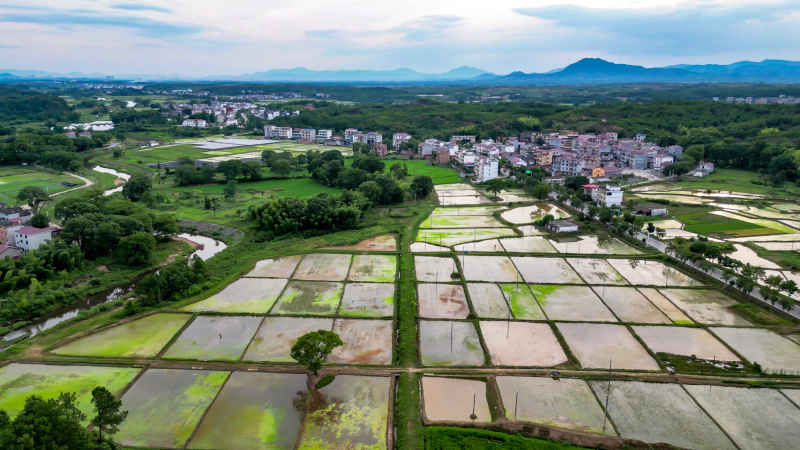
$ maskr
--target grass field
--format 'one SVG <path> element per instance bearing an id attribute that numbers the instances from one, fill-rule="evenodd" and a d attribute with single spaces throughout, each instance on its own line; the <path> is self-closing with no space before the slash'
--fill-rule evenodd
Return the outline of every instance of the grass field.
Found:
<path id="1" fill-rule="evenodd" d="M 399 161 L 401 160 L 386 160 L 386 171 L 388 172 L 391 166 L 396 164 L 405 163 L 408 168 L 409 176 L 430 176 L 435 184 L 443 184 L 456 183 L 460 182 L 460 175 L 454 169 L 436 166 L 428 165 L 427 161 L 419 160 Z"/>
<path id="2" fill-rule="evenodd" d="M 714 210 L 713 208 L 694 206 L 688 206 L 682 207 L 671 205 L 669 208 L 671 215 L 677 220 L 685 224 L 684 230 L 704 235 L 719 235 L 727 237 L 736 237 L 753 236 L 774 234 L 778 233 L 777 231 L 763 226 L 709 213 Z"/>
<path id="3" fill-rule="evenodd" d="M 725 190 L 766 195 L 778 197 L 790 197 L 800 193 L 800 187 L 790 183 L 785 183 L 779 187 L 752 183 L 761 181 L 759 174 L 755 172 L 732 169 L 717 169 L 710 175 L 704 178 L 696 180 L 682 180 L 673 184 L 682 188 L 695 189 Z"/>
<path id="4" fill-rule="evenodd" d="M 25 167 L 2 167 L 0 170 L 0 201 L 9 205 L 15 205 L 22 204 L 16 198 L 18 192 L 24 188 L 29 186 L 40 187 L 50 194 L 73 188 L 60 183 L 65 182 L 74 183 L 78 185 L 85 184 L 79 179 L 66 175 L 47 172 Z"/>

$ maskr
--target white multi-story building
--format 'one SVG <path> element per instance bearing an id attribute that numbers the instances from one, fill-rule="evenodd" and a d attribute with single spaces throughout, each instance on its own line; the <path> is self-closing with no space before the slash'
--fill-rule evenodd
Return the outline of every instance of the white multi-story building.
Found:
<path id="1" fill-rule="evenodd" d="M 351 143 L 355 142 L 354 136 L 358 135 L 362 133 L 357 129 L 353 128 L 346 128 L 344 132 L 344 136 L 345 140 L 347 143 Z"/>
<path id="2" fill-rule="evenodd" d="M 277 127 L 277 137 L 281 139 L 292 139 L 293 135 L 293 131 L 292 127 Z"/>
<path id="3" fill-rule="evenodd" d="M 202 128 L 206 128 L 207 124 L 206 120 L 200 119 L 184 119 L 181 126 L 186 127 Z"/>
<path id="4" fill-rule="evenodd" d="M 316 135 L 317 140 L 321 140 L 323 141 L 331 138 L 333 134 L 333 130 L 329 129 L 318 129 Z"/>
<path id="5" fill-rule="evenodd" d="M 412 136 L 410 134 L 401 132 L 402 133 L 394 133 L 392 137 L 392 145 L 395 150 L 399 150 L 400 146 L 405 143 L 411 140 Z"/>
<path id="6" fill-rule="evenodd" d="M 618 186 L 610 185 L 607 185 L 592 189 L 591 193 L 593 201 L 600 206 L 610 207 L 615 206 L 620 206 L 623 202 L 623 190 Z"/>
<path id="7" fill-rule="evenodd" d="M 25 251 L 37 250 L 42 244 L 49 241 L 53 238 L 54 234 L 58 232 L 60 228 L 53 226 L 52 227 L 38 228 L 31 226 L 25 226 L 13 232 L 14 246 L 15 246 Z"/>
<path id="8" fill-rule="evenodd" d="M 497 159 L 484 157 L 477 160 L 475 164 L 475 178 L 478 183 L 485 182 L 498 177 L 499 173 L 499 163 Z"/>
<path id="9" fill-rule="evenodd" d="M 369 132 L 365 134 L 366 143 L 372 146 L 373 145 L 381 144 L 382 143 L 382 139 L 383 137 L 381 133 L 375 132 Z"/>
<path id="10" fill-rule="evenodd" d="M 305 141 L 314 141 L 316 138 L 316 130 L 314 129 L 306 128 L 304 129 L 300 129 L 299 132 L 300 137 L 299 135 L 300 140 Z"/>

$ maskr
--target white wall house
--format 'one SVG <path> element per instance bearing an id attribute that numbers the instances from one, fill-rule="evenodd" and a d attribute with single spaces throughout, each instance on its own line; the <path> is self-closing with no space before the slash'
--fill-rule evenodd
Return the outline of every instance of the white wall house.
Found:
<path id="1" fill-rule="evenodd" d="M 38 228 L 30 226 L 24 226 L 14 232 L 14 245 L 26 252 L 37 249 L 43 244 L 51 240 L 54 234 L 61 230 L 57 227 Z"/>
<path id="2" fill-rule="evenodd" d="M 480 183 L 485 182 L 498 177 L 499 173 L 499 163 L 497 159 L 491 158 L 479 158 L 475 165 L 475 171 L 476 181 Z"/>
<path id="3" fill-rule="evenodd" d="M 206 128 L 207 124 L 206 120 L 200 119 L 184 119 L 181 126 L 186 127 L 202 128 Z"/>
<path id="4" fill-rule="evenodd" d="M 597 205 L 602 206 L 611 207 L 614 206 L 620 206 L 623 202 L 623 191 L 619 186 L 607 185 L 592 190 L 592 198 Z"/>

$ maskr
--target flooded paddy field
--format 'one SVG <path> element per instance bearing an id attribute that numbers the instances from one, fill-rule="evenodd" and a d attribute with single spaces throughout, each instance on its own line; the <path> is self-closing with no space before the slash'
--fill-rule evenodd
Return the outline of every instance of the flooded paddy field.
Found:
<path id="1" fill-rule="evenodd" d="M 517 236 L 516 232 L 511 228 L 474 228 L 470 229 L 419 229 L 416 239 L 416 241 L 426 242 L 438 245 L 449 246 L 469 242 L 509 236 Z"/>
<path id="2" fill-rule="evenodd" d="M 701 328 L 660 326 L 633 326 L 634 331 L 654 353 L 666 353 L 675 355 L 694 356 L 701 359 L 723 361 L 739 361 L 740 359 L 722 343 L 706 330 Z"/>
<path id="3" fill-rule="evenodd" d="M 420 224 L 420 228 L 492 228 L 496 227 L 501 228 L 506 226 L 490 215 L 432 215 L 427 218 Z"/>
<path id="4" fill-rule="evenodd" d="M 671 323 L 670 319 L 650 302 L 647 298 L 635 288 L 631 287 L 601 286 L 594 287 L 594 289 L 604 302 L 615 314 L 622 322 L 647 323 Z"/>
<path id="5" fill-rule="evenodd" d="M 338 375 L 332 383 L 320 389 L 320 398 L 310 400 L 309 409 L 304 422 L 303 429 L 297 449 L 387 449 L 387 436 L 391 378 L 385 377 L 377 377 Z"/>
<path id="6" fill-rule="evenodd" d="M 344 245 L 329 247 L 325 247 L 329 249 L 367 251 L 395 251 L 397 248 L 397 242 L 395 234 L 385 234 L 372 237 L 361 241 L 353 245 Z"/>
<path id="7" fill-rule="evenodd" d="M 583 321 L 599 321 L 616 322 L 617 320 L 611 312 L 602 302 L 598 296 L 587 286 L 539 285 L 531 285 L 530 288 L 549 319 L 554 320 Z"/>
<path id="8" fill-rule="evenodd" d="M 271 308 L 287 284 L 287 279 L 271 278 L 242 278 L 233 282 L 220 292 L 204 300 L 194 303 L 183 308 L 184 311 L 199 312 L 255 313 L 267 313 Z"/>
<path id="9" fill-rule="evenodd" d="M 581 258 L 567 258 L 568 262 L 587 283 L 594 284 L 628 285 L 625 280 L 605 259 Z"/>
<path id="10" fill-rule="evenodd" d="M 414 253 L 427 253 L 444 252 L 448 252 L 451 250 L 447 247 L 432 244 L 425 242 L 412 242 L 409 246 L 410 251 Z"/>
<path id="11" fill-rule="evenodd" d="M 543 377 L 498 376 L 496 380 L 498 385 L 505 409 L 506 418 L 510 420 L 528 422 L 581 431 L 601 433 L 604 420 L 604 412 L 585 380 L 564 378 L 559 380 Z M 613 426 L 607 425 L 606 434 L 615 434 Z"/>
<path id="12" fill-rule="evenodd" d="M 180 314 L 160 313 L 144 317 L 136 320 L 112 327 L 79 339 L 54 350 L 55 354 L 77 356 L 121 357 L 155 357 L 170 340 L 184 325 L 192 316 L 188 314 Z"/>
<path id="13" fill-rule="evenodd" d="M 333 326 L 333 319 L 325 318 L 266 317 L 251 342 L 243 358 L 244 361 L 293 362 L 294 362 L 290 355 L 291 348 L 300 337 L 307 333 L 319 330 L 331 330 Z"/>
<path id="14" fill-rule="evenodd" d="M 463 287 L 459 285 L 432 283 L 419 283 L 417 287 L 419 311 L 419 317 L 428 318 L 444 318 L 465 319 L 469 314 L 469 309 Z"/>
<path id="15" fill-rule="evenodd" d="M 97 386 L 103 386 L 116 396 L 135 378 L 141 369 L 133 368 L 94 366 L 13 363 L 0 368 L 0 410 L 5 411 L 12 419 L 23 410 L 27 398 L 33 394 L 46 400 L 57 398 L 63 392 L 72 392 L 76 394 L 76 406 L 89 418 L 95 413 L 92 401 L 91 391 Z"/>
<path id="16" fill-rule="evenodd" d="M 419 320 L 419 336 L 421 361 L 424 366 L 482 366 L 485 362 L 484 354 L 477 332 L 472 322 L 448 321 L 439 321 Z"/>
<path id="17" fill-rule="evenodd" d="M 499 239 L 505 251 L 516 253 L 556 253 L 555 249 L 548 240 L 540 236 L 525 236 L 523 237 Z"/>
<path id="18" fill-rule="evenodd" d="M 395 255 L 357 255 L 353 257 L 353 262 L 347 279 L 351 281 L 374 282 L 394 282 L 396 277 L 397 267 L 397 260 Z"/>
<path id="19" fill-rule="evenodd" d="M 447 208 L 439 207 L 435 208 L 431 215 L 432 217 L 443 216 L 490 216 L 494 214 L 494 212 L 503 210 L 505 208 L 501 206 L 474 206 L 470 207 L 445 207 Z"/>
<path id="20" fill-rule="evenodd" d="M 531 320 L 545 320 L 546 317 L 539 304 L 531 291 L 529 286 L 523 283 L 508 283 L 499 285 L 509 304 L 516 319 Z"/>
<path id="21" fill-rule="evenodd" d="M 738 303 L 717 290 L 705 289 L 659 289 L 660 292 L 695 321 L 700 323 L 722 325 L 752 325 L 748 321 L 737 314 L 730 308 Z"/>
<path id="22" fill-rule="evenodd" d="M 610 364 L 612 369 L 651 370 L 659 370 L 658 364 L 624 326 L 608 324 L 564 323 L 558 323 L 557 327 L 575 356 L 583 368 L 608 369 Z"/>
<path id="23" fill-rule="evenodd" d="M 283 294 L 273 308 L 273 314 L 296 314 L 319 315 L 334 315 L 338 308 L 343 289 L 343 283 L 316 281 L 291 281 L 286 288 Z"/>
<path id="24" fill-rule="evenodd" d="M 339 254 L 309 254 L 304 257 L 302 261 L 295 271 L 293 278 L 300 280 L 325 281 L 342 281 L 346 278 L 350 264 L 351 255 Z"/>
<path id="25" fill-rule="evenodd" d="M 639 291 L 643 294 L 668 317 L 675 324 L 690 324 L 694 323 L 690 318 L 679 309 L 668 299 L 655 288 L 639 288 Z"/>
<path id="26" fill-rule="evenodd" d="M 302 404 L 306 389 L 306 376 L 301 374 L 259 373 L 233 372 L 230 377 L 198 427 L 189 443 L 188 448 L 199 449 L 217 448 L 236 449 L 259 449 L 292 448 L 295 444 L 301 428 L 304 411 L 296 405 Z"/>
<path id="27" fill-rule="evenodd" d="M 567 362 L 568 360 L 549 324 L 541 323 L 504 321 L 480 321 L 480 328 L 489 353 L 492 364 L 500 366 L 551 367 Z"/>
<path id="28" fill-rule="evenodd" d="M 526 282 L 531 283 L 543 284 L 568 283 L 582 284 L 583 282 L 576 272 L 570 267 L 564 259 L 559 258 L 539 257 L 512 257 L 513 262 Z"/>
<path id="29" fill-rule="evenodd" d="M 779 391 L 774 389 L 740 388 L 717 386 L 685 385 L 686 390 L 731 437 L 741 448 L 782 449 L 795 448 L 800 427 L 800 410 L 783 396 Z"/>
<path id="30" fill-rule="evenodd" d="M 302 258 L 302 255 L 293 255 L 280 258 L 261 260 L 257 262 L 253 270 L 246 275 L 246 277 L 269 278 L 290 278 L 299 262 Z"/>
<path id="31" fill-rule="evenodd" d="M 736 449 L 734 445 L 707 415 L 678 384 L 654 383 L 647 383 L 635 381 L 614 381 L 610 383 L 610 390 L 608 381 L 589 381 L 590 385 L 600 399 L 605 399 L 609 391 L 607 412 L 621 437 L 651 442 L 665 442 L 679 447 L 714 450 L 719 449 Z"/>
<path id="32" fill-rule="evenodd" d="M 439 282 L 446 282 L 453 281 L 451 274 L 458 272 L 454 259 L 449 257 L 415 256 L 414 261 L 416 276 L 416 281 Z"/>
<path id="33" fill-rule="evenodd" d="M 502 256 L 476 256 L 462 255 L 458 257 L 461 264 L 465 280 L 474 281 L 507 282 L 513 282 L 522 280 L 512 262 L 508 257 Z"/>
<path id="34" fill-rule="evenodd" d="M 755 267 L 759 267 L 767 269 L 780 269 L 781 266 L 771 261 L 761 257 L 753 250 L 741 244 L 733 244 L 735 251 L 731 253 L 727 254 L 727 256 L 738 260 L 744 263 L 749 264 Z M 784 242 L 785 243 L 773 243 L 780 245 L 793 244 Z M 760 244 L 764 246 L 768 244 Z"/>
<path id="35" fill-rule="evenodd" d="M 394 311 L 394 301 L 395 285 L 392 283 L 348 283 L 345 287 L 338 313 L 341 316 L 364 317 L 389 317 L 393 315 Z"/>
<path id="36" fill-rule="evenodd" d="M 458 244 L 452 247 L 458 252 L 504 252 L 505 250 L 498 239 L 490 239 L 481 241 Z"/>
<path id="37" fill-rule="evenodd" d="M 393 324 L 391 320 L 341 319 L 336 319 L 332 330 L 343 340 L 343 345 L 334 349 L 327 359 L 328 363 L 389 365 L 392 360 L 392 338 Z"/>
<path id="38" fill-rule="evenodd" d="M 469 283 L 467 287 L 473 307 L 477 316 L 481 318 L 494 318 L 501 319 L 511 317 L 511 313 L 506 300 L 505 294 L 497 284 L 491 283 Z"/>
<path id="39" fill-rule="evenodd" d="M 610 238 L 601 240 L 598 236 L 592 235 L 588 235 L 561 240 L 549 239 L 550 243 L 561 253 L 585 254 L 602 254 L 629 255 L 640 254 L 641 252 L 628 245 L 616 238 Z"/>
<path id="40" fill-rule="evenodd" d="M 761 365 L 764 371 L 774 373 L 784 373 L 796 374 L 800 373 L 800 345 L 769 330 L 753 328 L 713 327 L 712 331 L 751 363 L 757 363 Z"/>
<path id="41" fill-rule="evenodd" d="M 800 251 L 800 244 L 796 240 L 791 242 L 760 242 L 755 244 L 767 250 L 774 251 Z"/>
<path id="42" fill-rule="evenodd" d="M 123 406 L 129 413 L 115 438 L 117 442 L 125 446 L 140 447 L 183 447 L 227 378 L 230 373 L 218 371 L 156 369 L 148 369 L 122 397 Z"/>
<path id="43" fill-rule="evenodd" d="M 541 219 L 546 215 L 551 215 L 556 220 L 570 217 L 570 214 L 554 205 L 547 203 L 541 203 L 535 205 L 520 207 L 511 209 L 502 213 L 501 217 L 508 222 L 519 225 L 522 224 L 529 224 Z"/>
<path id="44" fill-rule="evenodd" d="M 488 422 L 492 420 L 487 400 L 486 382 L 478 379 L 454 378 L 427 376 L 423 376 L 421 381 L 422 387 L 422 396 L 424 400 L 424 414 L 427 419 L 433 421 L 463 421 Z M 472 413 L 477 417 L 472 420 Z"/>
<path id="45" fill-rule="evenodd" d="M 182 359 L 193 359 L 206 361 L 217 360 L 237 361 L 241 357 L 259 326 L 263 318 L 247 316 L 238 317 L 228 316 L 197 316 L 170 346 L 164 354 L 163 358 Z"/>
<path id="46" fill-rule="evenodd" d="M 674 268 L 657 261 L 616 259 L 609 259 L 608 261 L 629 283 L 634 285 L 655 286 L 667 286 L 690 287 L 703 285 L 698 281 L 693 279 L 687 275 Z"/>

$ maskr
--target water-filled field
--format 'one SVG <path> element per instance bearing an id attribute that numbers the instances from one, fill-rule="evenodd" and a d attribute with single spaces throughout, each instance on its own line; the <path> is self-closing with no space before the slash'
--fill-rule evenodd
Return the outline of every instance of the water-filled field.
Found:
<path id="1" fill-rule="evenodd" d="M 337 310 L 343 289 L 342 283 L 315 281 L 292 281 L 288 285 L 273 309 L 273 313 L 282 314 L 334 315 Z"/>
<path id="2" fill-rule="evenodd" d="M 397 242 L 395 234 L 383 234 L 385 235 L 380 235 L 369 238 L 352 245 L 343 245 L 331 247 L 326 247 L 330 249 L 352 250 L 369 251 L 395 251 L 397 248 Z"/>
<path id="3" fill-rule="evenodd" d="M 760 364 L 766 372 L 779 372 L 783 371 L 795 374 L 800 373 L 800 345 L 793 342 L 769 330 L 752 328 L 742 328 L 716 327 L 712 331 L 745 358 L 751 362 Z"/>
<path id="4" fill-rule="evenodd" d="M 321 397 L 317 400 L 313 399 L 305 419 L 301 438 L 297 449 L 385 449 L 388 423 L 388 404 L 390 400 L 390 379 L 386 377 L 373 377 L 338 375 L 332 383 L 320 389 Z"/>
<path id="5" fill-rule="evenodd" d="M 662 294 L 657 289 L 651 288 L 639 288 L 639 291 L 643 294 L 657 307 L 666 315 L 667 315 L 674 324 L 691 324 L 694 322 L 679 309 Z"/>
<path id="6" fill-rule="evenodd" d="M 724 361 L 737 361 L 741 360 L 722 343 L 706 330 L 701 328 L 660 326 L 633 326 L 634 331 L 654 353 L 664 353 L 687 356 L 695 356 L 701 359 Z"/>
<path id="7" fill-rule="evenodd" d="M 508 283 L 499 285 L 504 294 L 512 310 L 513 314 L 516 319 L 531 320 L 540 320 L 547 319 L 539 304 L 528 286 L 523 283 Z"/>
<path id="8" fill-rule="evenodd" d="M 450 275 L 457 271 L 455 261 L 449 257 L 415 256 L 414 261 L 417 281 L 440 282 L 448 282 L 454 280 Z"/>
<path id="9" fill-rule="evenodd" d="M 267 313 L 280 295 L 287 283 L 287 279 L 273 278 L 242 278 L 233 282 L 220 292 L 207 299 L 187 306 L 182 310 L 196 312 L 217 312 L 240 313 Z"/>
<path id="10" fill-rule="evenodd" d="M 392 360 L 392 320 L 335 319 L 333 331 L 340 336 L 344 344 L 334 349 L 326 360 L 331 363 L 389 365 Z"/>
<path id="11" fill-rule="evenodd" d="M 434 283 L 421 283 L 417 285 L 419 312 L 419 316 L 426 318 L 447 318 L 462 319 L 467 317 L 469 313 L 469 309 L 464 291 L 462 285 L 454 285 Z"/>
<path id="12" fill-rule="evenodd" d="M 699 286 L 703 284 L 674 268 L 657 261 L 639 260 L 609 259 L 608 262 L 630 283 L 636 285 L 677 286 L 682 287 Z"/>
<path id="13" fill-rule="evenodd" d="M 507 252 L 526 253 L 556 253 L 555 249 L 548 240 L 540 236 L 524 236 L 524 237 L 500 239 L 500 241 Z"/>
<path id="14" fill-rule="evenodd" d="M 188 446 L 194 449 L 221 448 L 232 449 L 261 449 L 292 448 L 295 444 L 302 425 L 303 411 L 296 406 L 302 402 L 306 387 L 306 376 L 301 374 L 258 373 L 234 372 L 204 417 Z"/>
<path id="15" fill-rule="evenodd" d="M 606 324 L 567 323 L 558 323 L 557 326 L 566 341 L 572 352 L 584 368 L 608 369 L 610 364 L 612 369 L 652 370 L 659 370 L 658 364 L 629 332 L 625 326 Z"/>
<path id="16" fill-rule="evenodd" d="M 510 228 L 475 228 L 471 229 L 420 229 L 415 240 L 440 245 L 449 246 L 462 243 L 508 236 L 515 236 L 516 234 L 514 230 Z"/>
<path id="17" fill-rule="evenodd" d="M 57 398 L 62 392 L 72 392 L 76 394 L 76 406 L 90 419 L 94 414 L 91 392 L 96 386 L 103 386 L 115 395 L 119 394 L 130 381 L 139 373 L 140 369 L 136 368 L 93 366 L 29 364 L 13 363 L 0 368 L 0 411 L 4 411 L 12 418 L 22 411 L 28 397 L 34 395 L 47 399 Z"/>
<path id="18" fill-rule="evenodd" d="M 421 361 L 424 366 L 482 366 L 485 362 L 483 350 L 480 343 L 477 331 L 471 322 L 419 320 L 419 337 Z"/>
<path id="19" fill-rule="evenodd" d="M 228 376 L 229 372 L 193 370 L 151 369 L 146 371 L 126 393 L 122 398 L 123 408 L 129 412 L 118 433 L 114 440 L 125 446 L 140 447 L 182 447 L 187 441 Z"/>
<path id="20" fill-rule="evenodd" d="M 461 216 L 451 215 L 432 215 L 427 218 L 420 224 L 420 228 L 481 228 L 504 227 L 505 225 L 490 215 L 465 215 Z"/>
<path id="21" fill-rule="evenodd" d="M 559 258 L 539 257 L 513 257 L 512 259 L 515 265 L 527 283 L 535 283 L 539 284 L 548 283 L 574 283 L 579 284 L 583 283 L 581 279 L 575 271 L 568 265 L 564 259 Z"/>
<path id="22" fill-rule="evenodd" d="M 304 257 L 302 261 L 295 271 L 293 278 L 300 280 L 327 281 L 342 281 L 346 278 L 350 264 L 351 255 L 339 254 L 309 254 Z"/>
<path id="23" fill-rule="evenodd" d="M 466 280 L 473 281 L 512 282 L 523 280 L 517 272 L 512 262 L 508 257 L 502 256 L 476 256 L 462 255 L 457 258 L 461 263 L 463 273 Z"/>
<path id="24" fill-rule="evenodd" d="M 774 389 L 751 389 L 717 386 L 685 385 L 686 389 L 703 408 L 710 414 L 741 448 L 778 449 L 796 448 L 798 432 L 800 428 L 800 410 Z"/>
<path id="25" fill-rule="evenodd" d="M 262 260 L 257 262 L 253 270 L 246 275 L 248 277 L 285 278 L 290 278 L 302 256 L 303 255 L 294 255 L 286 257 Z"/>
<path id="26" fill-rule="evenodd" d="M 568 262 L 587 283 L 592 284 L 626 285 L 627 283 L 619 273 L 604 259 L 582 258 L 567 258 Z"/>
<path id="27" fill-rule="evenodd" d="M 353 261 L 348 277 L 349 281 L 376 282 L 394 282 L 395 280 L 397 263 L 395 255 L 355 255 Z"/>
<path id="28" fill-rule="evenodd" d="M 271 317 L 266 317 L 247 350 L 243 358 L 246 361 L 294 362 L 290 355 L 291 348 L 299 337 L 307 333 L 319 330 L 331 330 L 333 325 L 333 319 L 323 318 Z"/>
<path id="29" fill-rule="evenodd" d="M 493 283 L 468 283 L 468 289 L 473 307 L 478 317 L 483 318 L 495 318 L 499 319 L 512 317 L 504 294 L 498 285 Z"/>
<path id="30" fill-rule="evenodd" d="M 613 381 L 610 385 L 610 391 L 607 412 L 622 437 L 641 440 L 647 442 L 665 442 L 679 447 L 714 450 L 719 449 L 734 449 L 735 447 L 725 435 L 681 387 L 677 384 Z M 609 391 L 609 383 L 605 381 L 590 381 L 590 385 L 603 403 Z M 706 385 L 697 387 L 707 389 Z"/>
<path id="31" fill-rule="evenodd" d="M 546 215 L 551 215 L 555 219 L 569 218 L 570 214 L 554 205 L 546 203 L 541 203 L 535 205 L 520 207 L 503 212 L 500 216 L 505 220 L 514 224 L 525 224 L 532 223 L 542 218 Z"/>
<path id="32" fill-rule="evenodd" d="M 505 250 L 498 239 L 490 239 L 481 241 L 458 244 L 452 247 L 458 252 L 504 252 Z"/>
<path id="33" fill-rule="evenodd" d="M 604 302 L 615 314 L 622 322 L 649 323 L 671 323 L 670 319 L 657 308 L 642 294 L 636 288 L 630 287 L 602 286 L 596 286 L 594 289 Z"/>
<path id="34" fill-rule="evenodd" d="M 558 380 L 542 377 L 497 376 L 497 382 L 505 409 L 506 418 L 513 421 L 522 421 L 582 431 L 601 433 L 604 420 L 603 410 L 586 382 L 582 380 L 565 378 Z M 606 429 L 606 434 L 615 434 L 613 427 L 609 424 Z"/>
<path id="35" fill-rule="evenodd" d="M 748 321 L 739 316 L 730 308 L 738 303 L 719 291 L 707 289 L 659 289 L 660 292 L 695 321 L 700 323 L 726 325 L 751 325 Z"/>
<path id="36" fill-rule="evenodd" d="M 260 317 L 243 316 L 239 317 L 227 316 L 198 316 L 191 323 L 170 346 L 164 354 L 164 358 L 184 359 L 236 361 L 241 357 L 262 320 Z"/>
<path id="37" fill-rule="evenodd" d="M 505 321 L 480 321 L 480 327 L 492 364 L 499 366 L 524 366 L 551 367 L 567 362 L 567 357 L 548 323 L 540 323 Z"/>
<path id="38" fill-rule="evenodd" d="M 563 320 L 578 321 L 583 320 L 616 322 L 617 320 L 600 299 L 588 286 L 538 285 L 531 285 L 530 288 L 550 320 Z"/>
<path id="39" fill-rule="evenodd" d="M 388 317 L 393 315 L 394 309 L 394 295 L 395 285 L 392 283 L 348 283 L 345 287 L 338 314 L 343 316 L 364 317 Z"/>
<path id="40" fill-rule="evenodd" d="M 54 350 L 53 353 L 65 355 L 82 356 L 121 357 L 155 357 L 171 339 L 191 317 L 189 314 L 169 314 L 163 313 L 148 316 L 110 328 L 104 330 L 79 339 Z"/>
<path id="41" fill-rule="evenodd" d="M 414 242 L 409 245 L 410 251 L 414 253 L 448 252 L 451 250 L 447 247 L 431 244 L 426 242 Z"/>
<path id="42" fill-rule="evenodd" d="M 759 267 L 767 269 L 780 269 L 781 266 L 771 261 L 761 257 L 753 250 L 741 244 L 734 244 L 735 251 L 726 255 L 745 264 L 749 264 L 755 267 Z M 791 244 L 783 242 L 785 243 L 776 243 L 782 245 Z"/>
<path id="43" fill-rule="evenodd" d="M 463 421 L 486 422 L 492 421 L 486 396 L 486 382 L 478 379 L 453 378 L 425 376 L 422 379 L 422 396 L 424 400 L 424 414 L 431 421 Z M 476 416 L 473 420 L 472 414 Z"/>
<path id="44" fill-rule="evenodd" d="M 551 244 L 561 253 L 585 254 L 603 254 L 628 255 L 639 254 L 640 252 L 632 247 L 615 238 L 600 239 L 597 235 L 587 235 L 574 238 L 559 240 L 550 239 Z"/>
<path id="45" fill-rule="evenodd" d="M 471 206 L 469 207 L 445 207 L 447 208 L 439 207 L 435 208 L 431 215 L 432 217 L 439 216 L 490 216 L 495 212 L 504 209 L 502 206 Z"/>

